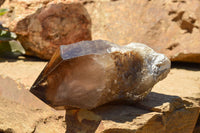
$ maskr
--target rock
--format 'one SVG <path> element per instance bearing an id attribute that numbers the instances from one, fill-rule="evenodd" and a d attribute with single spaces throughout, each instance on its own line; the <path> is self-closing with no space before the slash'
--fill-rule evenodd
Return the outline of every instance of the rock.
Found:
<path id="1" fill-rule="evenodd" d="M 84 110 L 83 109 L 79 110 L 74 110 L 72 111 L 66 110 L 66 114 L 67 132 L 65 133 L 72 133 L 81 131 L 84 133 L 144 133 L 189 133 L 193 132 L 199 113 L 200 108 L 196 106 L 196 104 L 189 100 L 188 100 L 175 96 L 168 95 L 156 93 L 150 93 L 145 100 L 134 105 L 106 105 L 102 106 L 90 111 Z"/>
<path id="2" fill-rule="evenodd" d="M 157 84 L 153 87 L 152 92 L 161 93 L 168 95 L 174 95 L 182 97 L 186 97 L 187 99 L 191 99 L 196 102 L 197 105 L 200 106 L 200 95 L 199 91 L 200 81 L 200 64 L 196 64 L 180 63 L 172 63 L 172 68 L 170 71 L 170 72 L 166 78 Z M 194 130 L 193 133 L 199 133 L 200 131 L 200 117 L 199 117 Z M 174 82 L 175 81 L 177 82 Z"/>
<path id="3" fill-rule="evenodd" d="M 102 114 L 105 112 L 104 118 L 101 122 L 99 119 L 99 115 L 94 115 L 95 112 L 89 113 L 91 111 L 82 110 L 79 114 L 83 117 L 88 118 L 83 114 L 93 114 L 89 116 L 94 120 L 99 121 L 99 124 L 93 121 L 90 123 L 83 118 L 82 123 L 86 123 L 91 126 L 84 126 L 84 129 L 89 129 L 86 127 L 91 127 L 91 129 L 95 130 L 98 128 L 101 132 L 104 128 L 107 132 L 111 131 L 116 132 L 135 132 L 131 129 L 140 130 L 136 127 L 147 125 L 148 129 L 147 133 L 151 131 L 153 133 L 158 130 L 163 128 L 157 127 L 161 124 L 153 124 L 158 123 L 156 118 L 160 118 L 158 116 L 165 114 L 158 108 L 163 108 L 162 105 L 167 105 L 170 103 L 174 104 L 173 99 L 177 99 L 178 103 L 184 99 L 180 100 L 180 98 L 176 96 L 193 98 L 199 105 L 200 98 L 199 100 L 200 70 L 199 64 L 178 63 L 174 62 L 176 63 L 172 63 L 172 67 L 167 77 L 163 80 L 155 85 L 151 91 L 155 93 L 150 93 L 144 100 L 145 104 L 142 108 L 143 103 L 139 103 L 132 105 L 131 104 L 119 105 L 114 104 L 112 105 L 103 106 L 101 110 Z M 58 129 L 57 126 L 63 126 L 62 123 L 63 118 L 59 119 L 62 115 L 56 113 L 57 111 L 53 113 L 45 104 L 38 99 L 33 100 L 33 96 L 29 95 L 25 95 L 28 90 L 24 92 L 22 87 L 25 86 L 26 89 L 30 88 L 34 81 L 45 66 L 47 62 L 24 58 L 26 59 L 14 60 L 10 59 L 6 61 L 0 60 L 0 73 L 1 77 L 0 82 L 0 91 L 3 89 L 5 95 L 1 95 L 0 102 L 0 109 L 1 107 L 5 110 L 0 112 L 0 118 L 10 107 L 10 110 L 14 111 L 17 105 L 21 104 L 20 115 L 17 119 L 23 119 L 19 117 L 22 116 L 23 118 L 24 111 L 22 110 L 37 110 L 35 114 L 27 115 L 23 121 L 18 123 L 16 121 L 15 126 L 7 126 L 4 128 L 0 128 L 0 132 L 8 131 L 12 131 L 16 128 L 11 128 L 14 127 L 20 126 L 24 123 L 27 125 L 25 122 L 26 119 L 33 116 L 38 116 L 37 112 L 43 112 L 45 114 L 51 111 L 50 115 L 43 116 L 42 113 L 40 114 L 42 120 L 39 124 L 36 129 L 36 131 L 41 132 L 48 127 L 48 131 L 45 131 L 48 133 L 51 128 L 52 131 Z M 12 121 L 7 121 L 10 119 L 5 119 L 7 117 L 11 114 L 9 113 L 4 116 L 5 121 L 0 120 L 0 123 L 14 123 L 14 113 L 13 116 Z M 70 120 L 77 120 L 73 117 L 70 118 L 70 112 L 68 109 L 66 120 L 67 124 Z M 13 106 L 5 107 L 7 102 L 2 102 L 2 99 L 9 99 L 9 104 L 14 102 Z M 199 133 L 200 121 L 197 121 L 194 133 Z M 74 127 L 68 124 L 68 129 L 72 131 L 76 125 L 73 121 L 71 123 Z M 176 127 L 172 125 L 169 129 L 175 130 Z M 161 102 L 158 104 L 152 104 L 158 101 L 162 101 L 163 98 L 163 103 Z M 184 118 L 187 116 L 186 114 L 180 118 Z M 150 121 L 148 127 L 146 121 Z M 186 118 L 193 121 L 195 120 L 191 118 Z M 189 98 L 183 100 L 189 101 Z M 114 119 L 105 119 L 111 117 Z M 60 133 L 64 130 L 62 127 Z M 183 132 L 181 130 L 174 132 Z M 17 92 L 15 89 L 21 90 Z M 149 102 L 145 101 L 149 98 Z M 32 127 L 29 131 L 33 131 Z M 147 104 L 152 105 L 147 107 Z M 156 130 L 152 131 L 153 130 L 156 126 Z M 136 121 L 134 118 L 138 117 Z M 79 125 L 75 128 L 78 129 Z M 32 100 L 35 103 L 31 103 Z M 106 112 L 106 109 L 110 111 Z M 75 109 L 74 112 L 78 112 Z M 114 114 L 118 110 L 120 111 Z M 119 126 L 121 128 L 115 128 Z M 26 98 L 23 99 L 24 95 Z M 105 110 L 103 113 L 103 108 Z M 99 110 L 94 110 L 97 112 Z M 132 118 L 133 122 L 130 120 Z M 15 117 L 19 115 L 17 114 Z M 54 120 L 57 118 L 58 120 Z M 96 123 L 97 125 L 93 124 Z"/>
<path id="4" fill-rule="evenodd" d="M 2 59 L 0 57 L 0 67 L 1 71 L 0 72 L 0 77 L 5 78 L 3 79 L 7 78 L 11 79 L 18 84 L 22 84 L 24 87 L 24 89 L 30 89 L 33 83 L 40 73 L 40 71 L 44 68 L 47 63 L 47 61 L 42 61 L 39 59 L 28 58 L 20 57 L 21 58 L 17 60 L 15 59 L 6 59 L 8 60 Z"/>
<path id="5" fill-rule="evenodd" d="M 194 130 L 193 133 L 199 133 L 200 131 L 200 115 L 199 117 Z"/>
<path id="6" fill-rule="evenodd" d="M 163 54 L 159 54 L 155 52 L 150 48 L 143 44 L 131 43 L 123 47 L 103 40 L 98 40 L 94 41 L 84 41 L 68 45 L 61 45 L 40 75 L 33 85 L 30 91 L 43 101 L 56 109 L 71 108 L 78 108 L 91 109 L 106 103 L 113 101 L 129 101 L 131 102 L 141 100 L 150 92 L 153 85 L 167 76 L 170 68 L 170 61 Z"/>
<path id="7" fill-rule="evenodd" d="M 14 0 L 16 1 L 11 1 L 4 4 L 4 8 L 8 8 L 12 11 L 5 16 L 3 20 L 3 24 L 8 26 L 10 30 L 16 33 L 18 37 L 18 39 L 21 43 L 26 51 L 26 54 L 39 57 L 43 59 L 50 59 L 53 54 L 57 48 L 61 45 L 65 45 L 77 42 L 84 40 L 91 40 L 91 21 L 86 9 L 82 5 L 78 3 L 56 3 L 50 2 L 46 0 L 38 1 L 33 1 L 27 0 L 29 1 Z"/>
<path id="8" fill-rule="evenodd" d="M 30 93 L 28 89 L 30 88 L 34 81 L 37 77 L 42 69 L 43 69 L 47 62 L 42 62 L 37 60 L 31 59 L 26 58 L 26 59 L 17 60 L 9 59 L 7 61 L 0 59 L 0 70 L 1 68 L 0 77 L 0 97 L 13 101 L 21 105 L 26 106 L 33 108 L 40 109 L 51 109 L 51 108 L 42 102 L 33 95 Z"/>
<path id="9" fill-rule="evenodd" d="M 54 132 L 64 133 L 66 129 L 66 127 L 64 123 L 64 117 L 57 112 L 49 110 L 41 110 L 27 107 L 1 97 L 0 98 L 0 132 L 3 133 L 43 133 L 41 132 L 50 133 L 56 133 Z M 52 126 L 51 127 L 51 128 L 48 127 Z"/>
<path id="10" fill-rule="evenodd" d="M 15 60 L 10 59 L 6 61 L 0 60 L 0 67 L 1 70 L 0 75 L 0 133 L 32 133 L 30 132 L 38 133 L 56 133 L 54 132 L 64 133 L 66 129 L 66 126 L 64 122 L 64 111 L 56 111 L 51 108 L 36 97 L 30 93 L 27 87 L 30 88 L 30 87 L 36 78 L 43 67 L 45 66 L 46 62 L 42 62 L 37 60 L 32 60 L 25 58 L 27 59 Z"/>
<path id="11" fill-rule="evenodd" d="M 117 44 L 124 45 L 134 41 L 142 43 L 147 44 L 155 50 L 155 51 L 163 53 L 169 57 L 172 61 L 176 61 L 193 62 L 200 63 L 200 37 L 200 29 L 199 31 L 200 23 L 200 0 L 171 0 L 167 1 L 161 0 L 115 0 L 97 1 L 93 1 L 85 0 L 84 5 L 88 11 L 91 17 L 92 21 L 92 38 L 95 40 L 100 38 L 106 40 L 113 42 Z"/>
<path id="12" fill-rule="evenodd" d="M 100 39 L 107 40 L 113 42 L 117 44 L 124 45 L 134 41 L 142 43 L 147 44 L 155 50 L 155 51 L 163 53 L 169 57 L 172 61 L 176 61 L 193 62 L 200 63 L 200 44 L 199 46 L 200 38 L 200 29 L 199 31 L 200 23 L 200 17 L 199 13 L 200 9 L 200 4 L 198 0 L 176 0 L 162 1 L 156 0 L 152 1 L 140 0 L 106 0 L 102 1 L 98 0 L 94 1 L 88 0 L 55 0 L 51 2 L 48 0 L 38 0 L 34 1 L 30 0 L 16 0 L 10 2 L 4 3 L 3 7 L 11 9 L 6 18 L 5 17 L 1 20 L 5 23 L 3 24 L 9 26 L 11 30 L 16 26 L 16 22 L 19 22 L 20 19 L 25 18 L 29 15 L 36 13 L 37 9 L 51 4 L 58 4 L 59 2 L 66 3 L 76 4 L 81 3 L 87 10 L 92 20 L 92 38 L 95 40 Z M 34 25 L 31 24 L 41 25 L 38 19 L 41 13 L 40 13 L 33 18 L 34 22 L 29 25 L 23 25 L 25 29 L 29 29 L 28 34 L 30 33 L 28 40 L 32 43 L 37 44 L 39 36 L 40 31 L 32 30 Z M 64 31 L 50 33 L 51 29 L 50 24 L 46 23 L 43 29 L 49 31 L 49 36 L 50 38 L 54 37 L 59 41 L 55 43 L 62 42 L 59 38 L 58 40 L 56 36 L 58 32 L 61 38 L 63 35 Z M 45 39 L 42 37 L 43 43 L 47 43 Z M 91 37 L 86 37 L 85 41 L 91 39 Z M 21 39 L 22 43 L 26 40 Z M 21 30 L 19 34 L 23 34 Z M 50 28 L 46 28 L 48 25 Z M 59 31 L 59 28 L 55 29 Z M 88 35 L 83 33 L 82 35 Z"/>
<path id="13" fill-rule="evenodd" d="M 28 91 L 30 90 L 25 89 L 25 87 L 22 83 L 18 83 L 16 82 L 12 79 L 8 77 L 3 78 L 5 77 L 0 76 L 0 97 L 4 98 L 8 100 L 13 101 L 21 105 L 26 106 L 37 109 L 50 109 L 49 107 L 39 100 L 33 95 Z"/>

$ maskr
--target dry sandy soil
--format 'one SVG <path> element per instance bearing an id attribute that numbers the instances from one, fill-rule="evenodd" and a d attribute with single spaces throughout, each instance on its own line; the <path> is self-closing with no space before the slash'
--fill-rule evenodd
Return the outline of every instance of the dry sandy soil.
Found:
<path id="1" fill-rule="evenodd" d="M 166 94 L 175 95 L 185 97 L 191 97 L 200 98 L 200 64 L 196 64 L 180 63 L 174 62 L 176 63 L 172 63 L 172 67 L 171 70 L 166 79 L 165 79 L 154 86 L 153 91 L 154 91 Z"/>

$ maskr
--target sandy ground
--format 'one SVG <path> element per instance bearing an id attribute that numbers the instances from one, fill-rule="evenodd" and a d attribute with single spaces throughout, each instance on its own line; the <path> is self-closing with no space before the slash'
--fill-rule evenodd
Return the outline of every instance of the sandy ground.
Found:
<path id="1" fill-rule="evenodd" d="M 191 97 L 200 98 L 200 64 L 195 64 L 177 63 L 173 63 L 172 66 L 172 70 L 171 68 L 170 72 L 166 78 L 154 86 L 153 91 L 157 92 L 171 95 L 175 95 L 185 97 Z"/>

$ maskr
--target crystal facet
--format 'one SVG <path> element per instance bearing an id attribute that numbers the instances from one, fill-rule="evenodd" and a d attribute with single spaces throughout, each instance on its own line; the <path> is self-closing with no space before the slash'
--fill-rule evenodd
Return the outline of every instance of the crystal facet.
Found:
<path id="1" fill-rule="evenodd" d="M 142 99 L 150 92 L 152 87 L 159 81 L 166 77 L 170 69 L 170 62 L 168 58 L 162 54 L 157 53 L 147 46 L 139 43 L 131 43 L 124 46 L 120 46 L 107 41 L 99 40 L 93 41 L 84 41 L 68 45 L 61 45 L 49 62 L 33 85 L 30 91 L 46 103 L 56 109 L 65 109 L 78 108 L 91 109 L 106 103 L 114 101 L 137 101 Z"/>

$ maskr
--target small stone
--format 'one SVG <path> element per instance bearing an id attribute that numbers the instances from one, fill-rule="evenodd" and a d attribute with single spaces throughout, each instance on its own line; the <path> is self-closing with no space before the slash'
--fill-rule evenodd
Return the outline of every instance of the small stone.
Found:
<path id="1" fill-rule="evenodd" d="M 142 99 L 150 92 L 152 87 L 159 81 L 166 77 L 170 69 L 170 62 L 168 58 L 162 54 L 157 53 L 147 46 L 139 43 L 131 43 L 125 46 L 121 46 L 102 40 L 98 40 L 94 41 L 84 41 L 68 45 L 61 45 L 59 49 L 55 53 L 49 62 L 33 85 L 30 91 L 50 106 L 56 109 L 70 109 L 75 108 L 92 109 L 109 102 L 116 101 L 123 101 L 134 102 Z"/>

